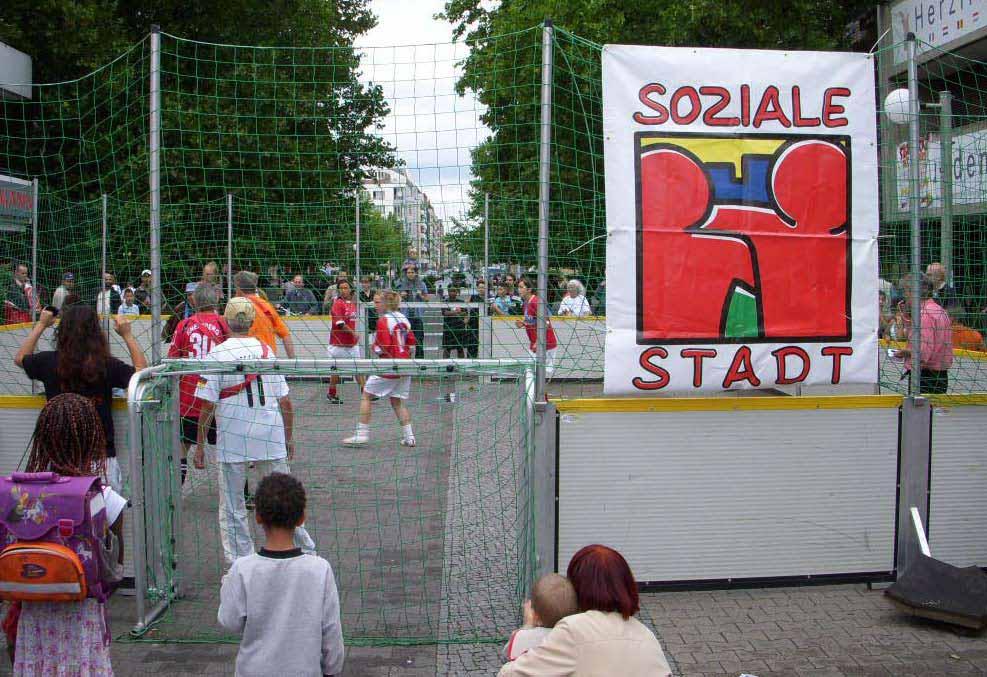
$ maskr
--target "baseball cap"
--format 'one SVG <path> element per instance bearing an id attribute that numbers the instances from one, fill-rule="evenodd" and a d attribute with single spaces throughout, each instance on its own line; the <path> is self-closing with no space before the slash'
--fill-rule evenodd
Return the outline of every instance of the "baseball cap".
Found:
<path id="1" fill-rule="evenodd" d="M 253 304 L 250 300 L 242 297 L 234 297 L 227 302 L 224 314 L 224 317 L 229 320 L 235 319 L 242 314 L 244 320 L 249 320 L 252 322 L 256 314 Z"/>
<path id="2" fill-rule="evenodd" d="M 74 273 L 70 272 L 66 272 L 63 276 L 63 280 L 72 281 L 75 279 Z"/>
<path id="3" fill-rule="evenodd" d="M 144 269 L 141 273 L 141 276 L 146 276 L 144 275 L 150 276 L 152 275 L 152 271 L 148 269 Z"/>

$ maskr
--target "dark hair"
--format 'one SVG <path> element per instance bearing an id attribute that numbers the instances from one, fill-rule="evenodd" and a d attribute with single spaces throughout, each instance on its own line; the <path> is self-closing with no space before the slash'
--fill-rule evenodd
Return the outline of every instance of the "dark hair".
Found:
<path id="1" fill-rule="evenodd" d="M 256 514 L 264 526 L 277 528 L 292 529 L 302 522 L 306 504 L 306 496 L 304 488 L 300 481 L 290 475 L 283 473 L 273 472 L 262 479 L 257 488 L 255 495 L 255 506 Z"/>
<path id="2" fill-rule="evenodd" d="M 580 549 L 571 559 L 567 569 L 567 576 L 575 589 L 581 611 L 595 610 L 605 612 L 619 612 L 626 620 L 639 611 L 639 600 L 637 586 L 629 566 L 621 554 L 612 548 L 597 543 Z"/>
<path id="3" fill-rule="evenodd" d="M 59 316 L 60 321 L 56 331 L 56 340 L 58 355 L 57 374 L 62 391 L 79 393 L 97 388 L 105 380 L 109 352 L 106 338 L 99 324 L 99 317 L 92 307 L 79 304 L 70 304 L 66 308 L 64 304 Z"/>
<path id="4" fill-rule="evenodd" d="M 105 476 L 106 454 L 106 441 L 104 428 L 94 405 L 90 399 L 77 394 L 65 393 L 49 400 L 39 414 L 32 438 L 30 452 L 26 467 L 26 472 L 40 472 L 53 471 L 66 476 Z"/>
<path id="5" fill-rule="evenodd" d="M 529 289 L 533 292 L 533 293 L 537 291 L 537 285 L 533 282 L 531 278 L 527 276 L 523 276 L 516 282 L 519 286 L 522 282 Z"/>

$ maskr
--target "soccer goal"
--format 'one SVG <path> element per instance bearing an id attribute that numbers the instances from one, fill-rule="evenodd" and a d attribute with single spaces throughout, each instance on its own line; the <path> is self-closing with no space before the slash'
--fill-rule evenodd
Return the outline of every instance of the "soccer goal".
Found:
<path id="1" fill-rule="evenodd" d="M 191 374 L 252 382 L 252 403 L 235 413 L 238 425 L 248 421 L 261 398 L 282 394 L 273 383 L 285 376 L 293 411 L 294 457 L 289 461 L 291 472 L 303 482 L 307 492 L 307 528 L 319 554 L 332 564 L 339 589 L 344 634 L 350 644 L 395 644 L 499 641 L 513 629 L 532 575 L 534 556 L 532 457 L 533 447 L 533 364 L 524 360 L 264 360 L 226 363 L 171 360 L 135 375 L 130 392 L 130 463 L 134 525 L 137 619 L 131 635 L 162 641 L 234 641 L 216 621 L 221 579 L 228 567 L 220 535 L 217 448 L 207 445 L 205 470 L 191 469 L 183 487 L 180 472 L 182 422 L 179 409 L 179 379 Z M 411 377 L 406 405 L 411 414 L 416 446 L 402 446 L 402 429 L 387 397 L 372 402 L 368 443 L 353 448 L 342 444 L 356 427 L 361 394 L 358 379 L 385 374 Z M 328 401 L 326 381 L 333 375 L 349 377 L 337 388 L 342 404 Z M 263 534 L 248 512 L 254 547 L 263 545 Z M 251 491 L 260 477 L 257 469 L 247 472 Z M 224 445 L 221 420 L 219 447 Z"/>

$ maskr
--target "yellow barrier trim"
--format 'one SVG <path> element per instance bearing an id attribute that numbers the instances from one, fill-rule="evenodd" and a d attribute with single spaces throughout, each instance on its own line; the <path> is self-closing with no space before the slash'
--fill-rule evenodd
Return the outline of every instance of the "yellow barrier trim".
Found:
<path id="1" fill-rule="evenodd" d="M 552 323 L 563 322 L 583 321 L 590 322 L 605 322 L 605 316 L 598 316 L 596 315 L 579 317 L 570 315 L 562 316 L 551 315 L 550 319 Z M 503 315 L 488 315 L 490 319 L 498 321 L 515 321 L 523 318 L 523 315 L 511 315 L 507 316 Z"/>
<path id="2" fill-rule="evenodd" d="M 967 358 L 980 361 L 987 361 L 987 352 L 981 351 L 976 351 L 965 349 L 953 349 L 954 356 Z M 887 339 L 880 339 L 879 342 L 881 348 L 885 349 L 889 348 L 900 349 L 904 349 L 908 347 L 907 343 L 903 341 L 894 341 Z"/>
<path id="3" fill-rule="evenodd" d="M 46 402 L 46 398 L 42 395 L 0 395 L 0 409 L 42 409 Z M 127 410 L 127 401 L 122 398 L 114 398 L 112 405 L 112 409 L 116 411 Z"/>
<path id="4" fill-rule="evenodd" d="M 13 331 L 23 329 L 28 329 L 34 326 L 34 322 L 25 322 L 23 323 L 16 323 L 10 324 L 0 325 L 0 331 Z"/>
<path id="5" fill-rule="evenodd" d="M 924 396 L 929 399 L 933 406 L 944 407 L 967 406 L 987 406 L 987 394 L 930 394 Z"/>
<path id="6" fill-rule="evenodd" d="M 862 395 L 860 396 L 749 397 L 693 398 L 655 398 L 651 399 L 623 398 L 596 398 L 565 400 L 552 400 L 560 413 L 632 413 L 655 412 L 710 411 L 740 411 L 891 408 L 899 407 L 903 398 L 899 395 Z"/>

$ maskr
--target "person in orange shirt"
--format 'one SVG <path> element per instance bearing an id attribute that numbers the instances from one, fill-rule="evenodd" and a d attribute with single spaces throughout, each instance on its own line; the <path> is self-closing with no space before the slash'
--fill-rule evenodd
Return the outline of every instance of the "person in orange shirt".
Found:
<path id="1" fill-rule="evenodd" d="M 949 309 L 949 314 L 952 320 L 952 345 L 954 349 L 961 349 L 975 351 L 983 351 L 987 350 L 982 334 L 976 330 L 959 322 L 960 309 Z"/>
<path id="2" fill-rule="evenodd" d="M 256 338 L 269 347 L 277 355 L 277 338 L 281 339 L 287 358 L 295 359 L 295 352 L 289 329 L 268 301 L 260 297 L 257 292 L 258 275 L 249 271 L 239 271 L 234 278 L 234 283 L 236 290 L 236 296 L 247 298 L 254 306 L 256 313 L 255 319 L 249 331 L 249 336 Z"/>

